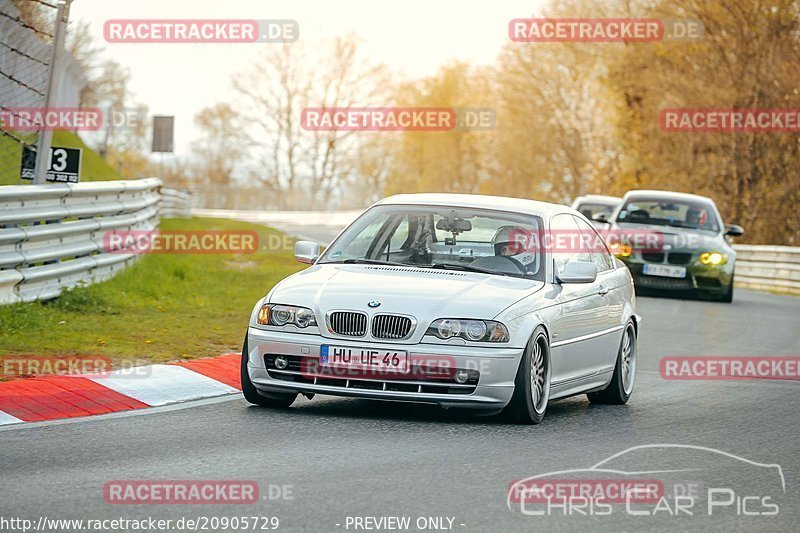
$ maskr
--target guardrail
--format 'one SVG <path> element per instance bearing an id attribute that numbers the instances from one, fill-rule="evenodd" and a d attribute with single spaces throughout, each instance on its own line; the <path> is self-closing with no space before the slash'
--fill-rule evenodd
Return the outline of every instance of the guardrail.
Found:
<path id="1" fill-rule="evenodd" d="M 162 197 L 160 215 L 162 217 L 192 217 L 192 196 L 190 192 L 171 188 L 161 187 L 160 192 Z"/>
<path id="2" fill-rule="evenodd" d="M 794 247 L 763 245 L 735 245 L 733 249 L 737 251 L 735 281 L 736 285 L 759 290 L 777 291 L 800 295 L 800 248 Z"/>
<path id="3" fill-rule="evenodd" d="M 108 279 L 136 258 L 135 254 L 106 251 L 103 241 L 104 232 L 111 230 L 154 230 L 158 227 L 161 179 L 153 178 L 147 179 L 81 183 L 77 184 L 17 185 L 0 187 L 0 304 L 48 299 L 58 296 L 63 289 Z"/>

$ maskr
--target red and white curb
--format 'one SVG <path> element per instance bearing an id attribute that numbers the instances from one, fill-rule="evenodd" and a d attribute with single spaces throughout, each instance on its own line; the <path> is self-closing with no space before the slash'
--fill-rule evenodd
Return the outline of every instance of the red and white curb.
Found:
<path id="1" fill-rule="evenodd" d="M 45 376 L 0 382 L 0 425 L 79 417 L 160 406 L 241 392 L 240 367 L 241 354 L 226 354 L 217 357 L 166 364 L 156 364 L 102 374 L 75 376 Z"/>

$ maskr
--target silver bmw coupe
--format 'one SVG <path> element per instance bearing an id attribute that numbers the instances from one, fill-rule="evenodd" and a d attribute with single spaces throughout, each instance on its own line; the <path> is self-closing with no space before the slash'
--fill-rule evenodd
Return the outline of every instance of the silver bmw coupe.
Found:
<path id="1" fill-rule="evenodd" d="M 625 404 L 634 389 L 639 318 L 635 310 L 635 292 L 627 266 L 613 256 L 588 219 L 569 207 L 521 199 L 455 194 L 414 194 L 389 197 L 370 207 L 338 235 L 323 254 L 316 242 L 296 242 L 295 257 L 310 267 L 281 281 L 254 306 L 244 344 L 241 369 L 244 397 L 251 403 L 272 407 L 289 407 L 300 393 L 310 398 L 317 394 L 440 404 L 444 407 L 475 408 L 487 413 L 503 413 L 514 422 L 539 424 L 550 400 L 586 393 L 592 402 Z"/>

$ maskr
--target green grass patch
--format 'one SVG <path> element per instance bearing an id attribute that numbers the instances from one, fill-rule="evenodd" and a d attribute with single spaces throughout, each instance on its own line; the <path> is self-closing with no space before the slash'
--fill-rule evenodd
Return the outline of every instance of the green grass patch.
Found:
<path id="1" fill-rule="evenodd" d="M 50 301 L 0 306 L 0 357 L 27 355 L 54 356 L 105 356 L 115 362 L 136 360 L 155 362 L 211 356 L 240 350 L 252 307 L 276 282 L 303 267 L 294 260 L 291 250 L 270 251 L 264 249 L 271 235 L 273 244 L 284 235 L 265 226 L 220 219 L 193 218 L 162 220 L 161 230 L 236 230 L 255 231 L 259 234 L 260 250 L 252 254 L 148 254 L 110 280 L 93 285 L 75 288 Z"/>
<path id="2" fill-rule="evenodd" d="M 76 133 L 65 131 L 53 131 L 53 146 L 69 148 L 82 148 L 81 175 L 80 182 L 116 180 L 122 179 L 118 172 L 83 142 Z M 22 146 L 17 142 L 4 135 L 0 135 L 0 185 L 7 185 L 30 184 L 31 180 L 20 180 Z"/>

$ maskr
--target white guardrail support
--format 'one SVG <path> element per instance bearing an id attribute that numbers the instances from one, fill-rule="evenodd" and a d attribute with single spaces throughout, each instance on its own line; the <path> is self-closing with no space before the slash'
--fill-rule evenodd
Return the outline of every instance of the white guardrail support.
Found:
<path id="1" fill-rule="evenodd" d="M 156 178 L 69 184 L 17 185 L 0 187 L 0 304 L 48 299 L 58 296 L 64 289 L 108 279 L 135 259 L 137 255 L 106 250 L 104 243 L 104 233 L 111 230 L 156 230 L 159 222 L 161 180 Z"/>
<path id="2" fill-rule="evenodd" d="M 737 255 L 736 260 L 735 281 L 736 285 L 752 289 L 783 292 L 800 295 L 800 247 L 793 247 L 766 245 L 734 245 Z"/>

